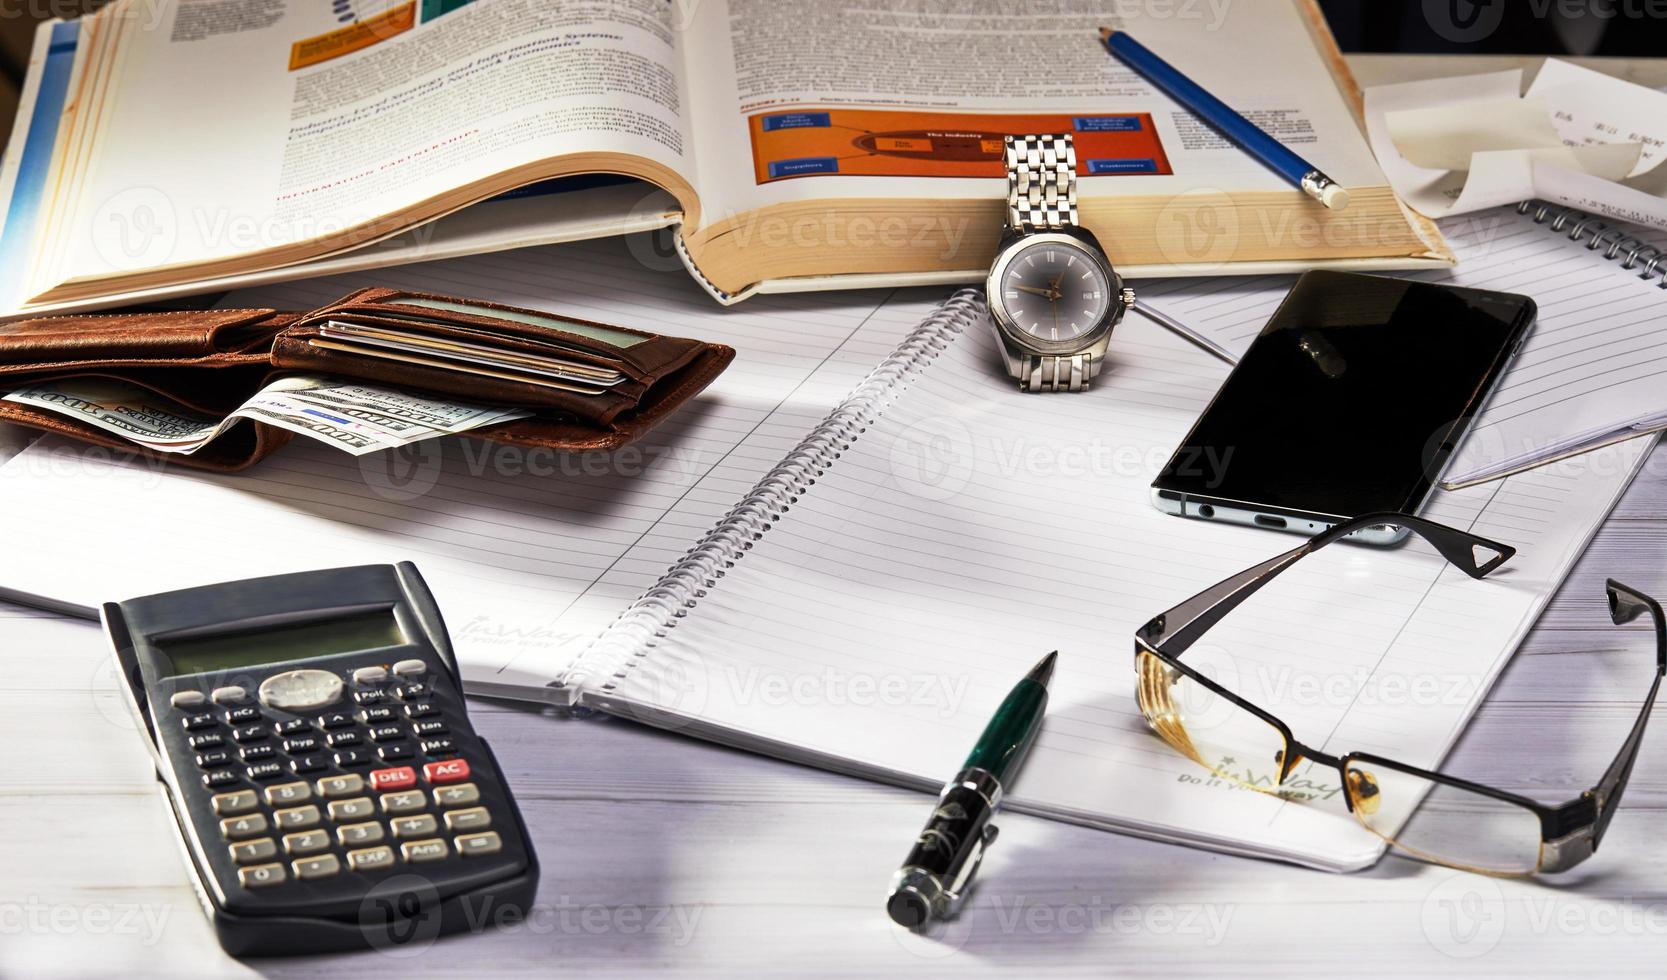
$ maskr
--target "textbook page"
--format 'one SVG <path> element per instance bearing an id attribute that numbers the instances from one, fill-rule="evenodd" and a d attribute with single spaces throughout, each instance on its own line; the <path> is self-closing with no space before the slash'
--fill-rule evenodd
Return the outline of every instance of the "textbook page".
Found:
<path id="1" fill-rule="evenodd" d="M 118 75 L 105 93 L 87 165 L 68 174 L 75 191 L 59 198 L 63 258 L 31 276 L 30 297 L 68 280 L 199 264 L 262 253 L 360 229 L 395 231 L 410 210 L 508 172 L 580 153 L 633 159 L 672 185 L 694 182 L 694 158 L 672 6 L 660 0 L 618 0 L 572 5 L 522 0 L 475 0 L 467 4 L 384 0 L 354 3 L 357 19 L 344 27 L 330 5 L 309 0 L 276 0 L 260 3 L 127 1 L 84 21 L 120 38 L 120 56 L 108 59 Z"/>
<path id="2" fill-rule="evenodd" d="M 1386 183 L 1296 2 L 1152 4 L 1105 0 L 1063 5 L 1054 0 L 965 5 L 916 0 L 856 5 L 767 0 L 707 0 L 687 5 L 690 39 L 685 45 L 706 223 L 762 206 L 831 197 L 994 200 L 1004 194 L 1000 176 L 968 177 L 1000 159 L 1000 145 L 977 134 L 1017 123 L 1020 132 L 1076 132 L 1080 199 L 1111 195 L 1290 191 L 1291 187 L 1107 53 L 1099 39 L 1100 27 L 1126 29 L 1210 91 L 1232 94 L 1234 105 L 1346 186 L 1363 187 Z"/>
<path id="3" fill-rule="evenodd" d="M 445 438 L 355 460 L 300 439 L 244 473 L 217 475 L 183 470 L 57 439 L 44 439 L 0 469 L 0 527 L 17 553 L 37 556 L 0 576 L 0 589 L 85 606 L 174 588 L 297 570 L 409 559 L 415 561 L 439 600 L 471 691 L 533 697 L 606 625 L 811 428 L 943 298 L 943 289 L 766 297 L 733 311 L 715 307 L 672 257 L 656 252 L 645 235 L 399 267 L 378 274 L 382 285 L 473 297 L 733 345 L 739 351 L 732 365 L 691 403 L 639 441 L 611 453 L 567 454 Z M 318 307 L 364 285 L 361 277 L 299 281 L 231 295 L 225 305 L 301 310 Z M 732 494 L 690 497 L 696 483 L 733 488 Z M 656 567 L 623 558 L 649 550 L 662 558 Z M 680 522 L 663 521 L 674 506 Z"/>
<path id="4" fill-rule="evenodd" d="M 1661 329 L 1667 292 L 1589 247 L 1590 235 L 1577 242 L 1509 206 L 1443 221 L 1442 228 L 1462 261 L 1455 269 L 1405 274 L 1407 278 L 1530 295 L 1539 308 L 1535 326 L 1443 474 L 1444 484 L 1455 486 L 1486 479 L 1597 444 L 1633 438 L 1666 424 L 1667 335 Z M 1139 284 L 1140 301 L 1202 333 L 1237 355 L 1249 347 L 1295 280 L 1290 276 L 1153 281 Z M 1667 235 L 1645 230 L 1641 239 L 1667 248 Z"/>
<path id="5" fill-rule="evenodd" d="M 1088 393 L 1052 398 L 1020 393 L 1002 379 L 989 330 L 969 329 L 919 372 L 761 534 L 642 644 L 593 673 L 606 681 L 586 703 L 733 744 L 933 790 L 958 764 L 1012 684 L 1049 650 L 1060 651 L 1046 720 L 1033 754 L 1009 791 L 1008 806 L 1059 818 L 1339 870 L 1366 867 L 1383 847 L 1345 811 L 1337 770 L 1301 763 L 1284 799 L 1246 790 L 1181 755 L 1148 730 L 1134 701 L 1134 630 L 1165 609 L 1300 542 L 1296 535 L 1167 516 L 1149 504 L 1149 486 L 1229 368 L 1139 317 L 1120 327 L 1104 375 Z M 1438 764 L 1644 458 L 1637 442 L 1608 449 L 1602 465 L 1510 477 L 1498 484 L 1434 496 L 1428 516 L 1521 550 L 1487 580 L 1472 580 L 1420 543 L 1392 549 L 1340 544 L 1305 557 L 1211 630 L 1186 654 L 1188 663 L 1289 723 L 1298 739 L 1327 752 L 1368 751 L 1424 767 Z M 1217 771 L 1243 773 L 1265 744 L 1207 760 Z"/>

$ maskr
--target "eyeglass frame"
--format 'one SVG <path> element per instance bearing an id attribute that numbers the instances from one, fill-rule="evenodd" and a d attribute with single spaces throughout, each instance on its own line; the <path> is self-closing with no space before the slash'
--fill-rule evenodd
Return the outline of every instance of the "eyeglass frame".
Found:
<path id="1" fill-rule="evenodd" d="M 1514 793 L 1363 752 L 1332 755 L 1298 742 L 1287 723 L 1180 662 L 1183 654 L 1212 627 L 1294 562 L 1360 529 L 1385 524 L 1408 528 L 1433 546 L 1444 558 L 1474 579 L 1482 579 L 1516 554 L 1516 548 L 1417 516 L 1382 511 L 1345 520 L 1313 536 L 1299 546 L 1235 574 L 1152 618 L 1135 632 L 1135 667 L 1138 677 L 1143 652 L 1262 720 L 1281 733 L 1285 747 L 1275 788 L 1284 784 L 1303 760 L 1338 770 L 1348 811 L 1359 819 L 1348 783 L 1348 766 L 1355 761 L 1393 768 L 1430 781 L 1516 805 L 1538 816 L 1541 829 L 1540 850 L 1535 870 L 1514 874 L 1555 873 L 1571 869 L 1596 852 L 1616 812 L 1642 745 L 1642 738 L 1667 669 L 1667 616 L 1656 599 L 1610 578 L 1605 583 L 1612 622 L 1619 627 L 1648 612 L 1653 623 L 1657 655 L 1655 678 L 1635 724 L 1616 757 L 1597 784 L 1572 801 L 1550 806 Z M 1477 562 L 1477 547 L 1495 553 L 1488 561 Z M 1477 869 L 1507 877 L 1514 873 Z"/>

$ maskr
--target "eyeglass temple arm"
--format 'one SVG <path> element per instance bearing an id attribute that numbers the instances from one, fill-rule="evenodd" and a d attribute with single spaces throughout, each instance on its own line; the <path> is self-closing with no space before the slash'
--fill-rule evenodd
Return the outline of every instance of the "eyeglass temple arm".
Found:
<path id="1" fill-rule="evenodd" d="M 1593 846 L 1600 842 L 1618 806 L 1641 748 L 1643 738 L 1663 677 L 1667 672 L 1667 619 L 1660 604 L 1652 598 L 1610 578 L 1605 584 L 1612 620 L 1617 626 L 1629 623 L 1647 612 L 1652 618 L 1656 646 L 1657 669 L 1649 694 L 1631 731 L 1616 758 L 1591 793 L 1600 806 L 1593 830 Z"/>
<path id="2" fill-rule="evenodd" d="M 1361 528 L 1384 524 L 1404 526 L 1426 540 L 1448 560 L 1473 578 L 1482 578 L 1515 554 L 1515 548 L 1419 517 L 1392 512 L 1378 512 L 1346 520 L 1314 536 L 1300 546 L 1232 576 L 1153 618 L 1136 635 L 1150 646 L 1170 655 L 1178 655 L 1190 647 L 1198 638 L 1287 567 L 1308 554 Z M 1484 561 L 1477 561 L 1483 551 L 1493 556 Z"/>

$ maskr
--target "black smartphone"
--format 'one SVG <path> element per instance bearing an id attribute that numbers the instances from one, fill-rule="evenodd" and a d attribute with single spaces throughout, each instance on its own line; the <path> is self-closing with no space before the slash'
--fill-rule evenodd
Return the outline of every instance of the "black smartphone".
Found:
<path id="1" fill-rule="evenodd" d="M 1151 486 L 1153 504 L 1169 514 L 1311 534 L 1361 514 L 1385 511 L 1416 513 L 1532 326 L 1537 306 L 1526 296 L 1360 274 L 1312 270 L 1300 278 Z M 1383 524 L 1350 536 L 1365 543 L 1392 544 L 1404 537 L 1405 529 Z"/>

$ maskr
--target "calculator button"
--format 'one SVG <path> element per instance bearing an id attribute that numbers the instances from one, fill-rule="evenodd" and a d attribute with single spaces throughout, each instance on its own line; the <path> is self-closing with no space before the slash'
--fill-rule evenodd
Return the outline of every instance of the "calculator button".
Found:
<path id="1" fill-rule="evenodd" d="M 246 775 L 250 780 L 263 781 L 278 777 L 283 774 L 283 768 L 278 762 L 269 761 L 249 765 L 246 769 Z"/>
<path id="2" fill-rule="evenodd" d="M 255 792 L 247 789 L 218 794 L 212 797 L 211 801 L 213 810 L 217 815 L 226 816 L 244 813 L 254 809 L 258 806 L 258 800 Z"/>
<path id="3" fill-rule="evenodd" d="M 409 758 L 414 754 L 412 749 L 408 744 L 400 743 L 382 746 L 378 751 L 378 756 L 384 761 L 391 762 Z"/>
<path id="4" fill-rule="evenodd" d="M 215 703 L 221 705 L 238 704 L 248 700 L 247 690 L 240 686 L 230 685 L 214 689 L 211 695 L 211 700 Z"/>
<path id="5" fill-rule="evenodd" d="M 347 854 L 349 868 L 355 871 L 363 871 L 378 870 L 393 866 L 395 862 L 394 854 L 391 848 L 386 846 L 377 847 L 351 851 Z"/>
<path id="6" fill-rule="evenodd" d="M 255 888 L 275 885 L 283 883 L 286 879 L 286 873 L 283 865 L 274 863 L 239 869 L 238 874 L 240 884 L 246 888 Z"/>
<path id="7" fill-rule="evenodd" d="M 352 768 L 370 764 L 371 758 L 368 752 L 350 749 L 335 753 L 333 758 L 336 765 L 341 768 Z"/>
<path id="8" fill-rule="evenodd" d="M 190 748 L 196 751 L 221 748 L 224 744 L 224 737 L 217 733 L 208 733 L 189 737 L 187 741 Z"/>
<path id="9" fill-rule="evenodd" d="M 407 705 L 404 710 L 406 717 L 413 719 L 417 719 L 434 715 L 440 712 L 434 704 L 427 702 L 420 703 Z"/>
<path id="10" fill-rule="evenodd" d="M 197 765 L 202 768 L 214 768 L 224 766 L 231 761 L 230 754 L 224 750 L 216 750 L 198 754 L 195 758 Z"/>
<path id="11" fill-rule="evenodd" d="M 291 754 L 308 753 L 316 751 L 319 746 L 318 740 L 310 735 L 285 739 L 282 745 L 285 752 Z"/>
<path id="12" fill-rule="evenodd" d="M 426 763 L 423 768 L 424 779 L 431 784 L 446 784 L 465 781 L 470 777 L 470 767 L 465 759 L 453 759 L 444 761 Z"/>
<path id="13" fill-rule="evenodd" d="M 299 775 L 318 771 L 326 768 L 326 764 L 322 756 L 313 755 L 298 756 L 290 760 L 289 767 L 294 774 Z"/>
<path id="14" fill-rule="evenodd" d="M 257 836 L 267 833 L 270 829 L 266 816 L 257 812 L 240 816 L 225 818 L 220 821 L 220 830 L 224 837 L 234 840 Z"/>
<path id="15" fill-rule="evenodd" d="M 389 677 L 387 669 L 381 666 L 369 666 L 356 669 L 351 677 L 356 685 L 374 685 L 384 683 Z"/>
<path id="16" fill-rule="evenodd" d="M 481 833 L 459 836 L 455 838 L 455 843 L 458 853 L 464 856 L 482 856 L 496 853 L 502 849 L 500 836 L 495 832 L 489 831 Z"/>
<path id="17" fill-rule="evenodd" d="M 330 845 L 330 839 L 327 831 L 320 829 L 315 829 L 286 834 L 283 839 L 284 849 L 289 855 L 304 855 L 326 850 Z"/>
<path id="18" fill-rule="evenodd" d="M 255 745 L 241 749 L 239 753 L 240 758 L 247 763 L 267 759 L 274 755 L 276 751 L 275 746 L 268 745 Z"/>
<path id="19" fill-rule="evenodd" d="M 322 816 L 317 806 L 309 804 L 304 806 L 275 810 L 272 816 L 279 830 L 285 831 L 306 829 L 315 826 L 321 822 Z"/>
<path id="20" fill-rule="evenodd" d="M 309 880 L 333 876 L 340 872 L 341 868 L 339 859 L 333 854 L 320 855 L 322 856 L 291 862 L 297 879 Z"/>
<path id="21" fill-rule="evenodd" d="M 412 725 L 412 730 L 418 737 L 429 737 L 447 734 L 447 727 L 443 721 L 427 721 L 425 722 L 417 722 Z"/>
<path id="22" fill-rule="evenodd" d="M 392 671 L 396 676 L 405 677 L 411 677 L 420 676 L 427 673 L 428 667 L 422 659 L 406 659 L 393 664 Z"/>
<path id="23" fill-rule="evenodd" d="M 444 841 L 439 839 L 407 842 L 401 845 L 401 854 L 408 863 L 421 863 L 442 860 L 449 855 Z"/>
<path id="24" fill-rule="evenodd" d="M 276 735 L 282 738 L 297 735 L 308 731 L 308 723 L 302 719 L 291 719 L 286 721 L 282 721 L 273 725 L 273 730 Z"/>
<path id="25" fill-rule="evenodd" d="M 429 685 L 421 683 L 413 683 L 395 687 L 392 692 L 395 698 L 401 701 L 417 701 L 427 697 L 432 693 Z"/>
<path id="26" fill-rule="evenodd" d="M 199 731 L 216 727 L 219 723 L 217 718 L 213 713 L 207 712 L 188 714 L 182 720 L 183 728 L 187 731 Z"/>
<path id="27" fill-rule="evenodd" d="M 438 825 L 435 817 L 431 814 L 398 818 L 390 822 L 393 834 L 397 838 L 409 838 L 426 836 L 435 833 Z"/>
<path id="28" fill-rule="evenodd" d="M 208 789 L 217 789 L 236 784 L 239 778 L 235 772 L 231 770 L 222 769 L 205 773 L 202 778 L 203 784 Z"/>
<path id="29" fill-rule="evenodd" d="M 376 724 L 391 721 L 395 716 L 392 707 L 369 707 L 362 710 L 359 714 L 362 721 L 367 724 Z"/>
<path id="30" fill-rule="evenodd" d="M 233 739 L 240 744 L 262 741 L 267 738 L 267 730 L 262 726 L 257 724 L 242 727 L 235 729 L 232 734 Z"/>
<path id="31" fill-rule="evenodd" d="M 340 700 L 344 685 L 341 677 L 331 672 L 308 668 L 289 671 L 266 678 L 261 684 L 259 690 L 260 701 L 269 707 L 281 710 L 300 712 L 323 708 Z"/>
<path id="32" fill-rule="evenodd" d="M 421 743 L 422 752 L 429 756 L 435 756 L 452 754 L 457 751 L 456 743 L 451 737 L 438 738 L 426 740 Z"/>
<path id="33" fill-rule="evenodd" d="M 483 807 L 474 807 L 469 809 L 452 811 L 444 814 L 445 823 L 448 831 L 457 832 L 483 830 L 491 825 L 490 813 Z"/>
<path id="34" fill-rule="evenodd" d="M 194 709 L 203 706 L 207 700 L 201 691 L 178 691 L 170 698 L 170 704 L 174 709 L 183 710 Z"/>
<path id="35" fill-rule="evenodd" d="M 385 834 L 381 824 L 374 821 L 359 823 L 337 827 L 337 834 L 340 844 L 345 847 L 377 843 L 384 839 Z"/>
<path id="36" fill-rule="evenodd" d="M 391 814 L 400 814 L 423 810 L 426 806 L 426 801 L 420 791 L 403 791 L 381 795 L 380 801 L 383 812 Z"/>
<path id="37" fill-rule="evenodd" d="M 325 730 L 332 730 L 352 726 L 356 721 L 350 713 L 340 712 L 332 712 L 320 716 L 316 722 L 318 727 Z"/>
<path id="38" fill-rule="evenodd" d="M 385 725 L 372 728 L 368 734 L 373 741 L 380 742 L 395 740 L 404 737 L 404 729 L 397 725 Z"/>
<path id="39" fill-rule="evenodd" d="M 360 744 L 362 737 L 357 731 L 341 731 L 332 733 L 326 736 L 326 744 L 333 748 L 350 746 Z"/>
<path id="40" fill-rule="evenodd" d="M 267 803 L 274 806 L 304 803 L 311 799 L 311 789 L 307 783 L 298 781 L 268 787 L 265 791 L 265 798 Z"/>
<path id="41" fill-rule="evenodd" d="M 468 805 L 478 802 L 481 797 L 477 787 L 472 782 L 433 789 L 434 804 L 444 807 Z"/>
<path id="42" fill-rule="evenodd" d="M 387 791 L 408 789 L 416 784 L 416 775 L 414 769 L 408 766 L 393 768 L 388 768 L 373 771 L 370 775 L 370 785 L 374 791 Z"/>
<path id="43" fill-rule="evenodd" d="M 375 811 L 372 801 L 367 796 L 354 799 L 333 801 L 328 804 L 328 811 L 331 820 L 339 822 L 344 821 L 357 821 L 373 816 Z"/>
<path id="44" fill-rule="evenodd" d="M 230 845 L 230 851 L 233 861 L 238 864 L 251 864 L 269 860 L 277 854 L 277 847 L 274 841 L 268 837 Z"/>
<path id="45" fill-rule="evenodd" d="M 388 699 L 388 690 L 381 688 L 369 688 L 354 692 L 353 699 L 358 705 L 375 705 L 380 704 Z"/>
<path id="46" fill-rule="evenodd" d="M 261 714 L 258 708 L 251 706 L 229 709 L 225 715 L 225 720 L 228 724 L 237 725 L 242 725 L 254 722 L 258 722 L 261 718 Z"/>
<path id="47" fill-rule="evenodd" d="M 323 777 L 317 781 L 316 788 L 319 795 L 326 798 L 336 798 L 357 794 L 363 791 L 365 783 L 363 777 L 357 774 Z"/>

